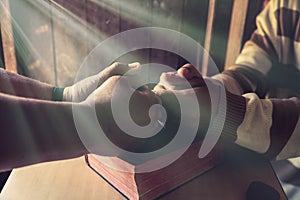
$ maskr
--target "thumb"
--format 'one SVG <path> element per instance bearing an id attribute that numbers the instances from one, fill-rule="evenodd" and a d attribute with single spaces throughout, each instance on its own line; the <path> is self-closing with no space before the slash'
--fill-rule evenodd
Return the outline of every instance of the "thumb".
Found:
<path id="1" fill-rule="evenodd" d="M 114 63 L 105 69 L 111 76 L 117 75 L 121 75 L 121 76 L 126 74 L 127 75 L 135 75 L 137 74 L 140 67 L 140 63 L 136 62 L 128 64 L 120 63 L 121 62 L 117 62 L 115 63 Z"/>

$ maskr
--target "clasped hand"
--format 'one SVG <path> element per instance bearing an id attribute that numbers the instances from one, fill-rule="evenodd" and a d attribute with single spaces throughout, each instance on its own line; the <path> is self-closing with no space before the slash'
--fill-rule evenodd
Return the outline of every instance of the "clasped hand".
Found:
<path id="1" fill-rule="evenodd" d="M 149 124 L 151 120 L 149 114 L 149 110 L 152 105 L 159 104 L 163 106 L 167 114 L 167 120 L 165 124 L 164 130 L 170 134 L 175 134 L 182 117 L 187 118 L 189 123 L 185 128 L 188 135 L 189 131 L 189 127 L 198 127 L 198 139 L 202 138 L 208 127 L 211 115 L 211 104 L 207 87 L 204 80 L 199 72 L 192 66 L 192 65 L 188 64 L 181 67 L 178 71 L 162 73 L 159 82 L 152 91 L 145 86 L 138 89 L 135 86 L 137 80 L 135 76 L 130 76 L 124 81 L 120 85 L 121 90 L 131 92 L 134 90 L 130 99 L 128 107 L 131 116 L 127 116 L 123 113 L 118 113 L 119 117 L 124 119 L 130 117 L 138 126 L 145 126 Z M 111 105 L 114 88 L 123 76 L 131 69 L 133 75 L 135 71 L 138 71 L 139 65 L 137 64 L 126 65 L 118 63 L 114 63 L 98 74 L 83 80 L 66 89 L 64 93 L 64 99 L 69 100 L 75 99 L 80 100 L 83 105 L 90 107 L 95 106 L 96 111 L 99 123 L 104 131 L 114 143 L 124 149 L 132 151 L 139 149 L 138 145 L 142 146 L 145 144 L 135 144 L 138 140 L 134 137 L 128 137 L 116 123 L 112 111 Z M 187 111 L 188 115 L 182 116 L 179 103 L 176 97 L 180 96 L 184 99 L 192 98 L 185 91 L 190 88 L 194 90 L 199 104 L 199 110 L 201 110 L 200 121 L 195 121 L 194 116 L 198 113 L 195 113 L 195 108 L 191 106 L 184 106 Z M 161 112 L 157 111 L 152 117 L 155 119 L 160 117 Z M 90 86 L 95 84 L 96 81 L 98 86 L 93 92 Z M 77 92 L 71 92 L 75 87 Z M 117 100 L 122 101 L 122 96 Z"/>

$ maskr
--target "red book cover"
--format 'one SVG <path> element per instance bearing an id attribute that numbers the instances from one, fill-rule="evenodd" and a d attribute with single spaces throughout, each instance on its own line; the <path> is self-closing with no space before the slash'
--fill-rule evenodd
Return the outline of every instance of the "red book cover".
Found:
<path id="1" fill-rule="evenodd" d="M 101 162 L 97 159 L 97 155 L 91 154 L 86 154 L 86 161 L 92 169 L 126 197 L 132 200 L 147 200 L 156 198 L 176 188 L 190 180 L 200 175 L 216 166 L 223 161 L 222 152 L 219 147 L 215 147 L 207 156 L 201 159 L 198 156 L 199 150 L 201 146 L 201 142 L 196 142 L 189 147 L 176 161 L 165 167 L 152 172 L 136 173 L 136 169 L 138 166 L 133 165 L 117 157 L 106 157 L 104 162 L 110 162 L 110 164 L 117 166 L 122 169 L 127 169 L 123 171 L 120 171 Z M 153 163 L 153 165 L 163 159 L 163 156 L 146 162 L 148 165 Z"/>

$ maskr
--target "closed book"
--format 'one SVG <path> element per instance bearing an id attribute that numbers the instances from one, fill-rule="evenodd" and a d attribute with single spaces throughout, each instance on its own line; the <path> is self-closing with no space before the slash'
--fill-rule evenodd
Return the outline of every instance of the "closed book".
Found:
<path id="1" fill-rule="evenodd" d="M 117 190 L 130 200 L 147 200 L 154 199 L 167 193 L 211 169 L 221 163 L 223 160 L 222 152 L 220 147 L 215 147 L 206 157 L 199 159 L 198 154 L 201 146 L 201 142 L 196 142 L 191 145 L 178 159 L 165 167 L 149 172 L 138 173 L 137 169 L 143 165 L 147 165 L 147 167 L 155 166 L 159 163 L 164 162 L 165 157 L 172 156 L 174 152 L 161 156 L 137 165 L 134 165 L 120 158 L 114 157 L 103 157 L 99 158 L 96 154 L 86 154 L 86 161 L 91 168 Z M 122 169 L 124 170 L 117 170 Z"/>

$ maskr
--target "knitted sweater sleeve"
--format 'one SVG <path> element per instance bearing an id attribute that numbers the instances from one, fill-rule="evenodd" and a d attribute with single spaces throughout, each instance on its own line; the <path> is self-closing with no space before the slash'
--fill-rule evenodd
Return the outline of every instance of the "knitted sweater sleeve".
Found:
<path id="1" fill-rule="evenodd" d="M 224 131 L 229 123 L 235 122 L 236 127 L 229 130 L 236 133 L 236 143 L 242 146 L 268 156 L 273 159 L 283 159 L 293 157 L 300 156 L 300 148 L 299 144 L 300 138 L 300 122 L 299 118 L 300 108 L 300 102 L 298 98 L 284 99 L 262 99 L 268 88 L 266 78 L 274 63 L 280 63 L 284 65 L 292 64 L 299 67 L 300 56 L 300 52 L 297 53 L 300 35 L 299 29 L 299 18 L 300 2 L 291 0 L 271 0 L 269 4 L 258 16 L 256 22 L 257 27 L 250 40 L 246 43 L 236 61 L 235 65 L 230 67 L 222 73 L 212 78 L 223 80 L 226 90 L 231 93 L 227 97 L 228 101 L 236 102 L 233 106 L 227 106 L 227 113 Z M 241 102 L 240 94 L 246 102 L 244 106 L 239 106 Z M 235 118 L 242 118 L 239 120 L 231 120 Z M 224 133 L 229 134 L 226 130 Z"/>
<path id="2" fill-rule="evenodd" d="M 229 134 L 236 133 L 236 138 L 235 143 L 239 145 L 265 155 L 272 159 L 282 159 L 300 156 L 300 148 L 299 144 L 300 138 L 300 123 L 299 119 L 300 107 L 300 102 L 297 98 L 285 99 L 261 99 L 254 93 L 249 93 L 242 96 L 231 94 L 227 96 L 228 104 L 225 124 L 223 134 Z M 243 102 L 245 103 L 243 107 Z"/>
<path id="3" fill-rule="evenodd" d="M 276 65 L 289 66 L 293 65 L 295 69 L 300 66 L 300 39 L 299 23 L 300 21 L 300 2 L 295 0 L 271 0 L 267 7 L 256 17 L 256 26 L 257 28 L 253 33 L 250 40 L 246 42 L 234 65 L 228 66 L 224 72 L 214 77 L 223 80 L 227 90 L 235 94 L 244 94 L 250 92 L 256 92 L 261 98 L 267 92 L 268 88 L 267 81 L 267 77 L 270 72 Z"/>

